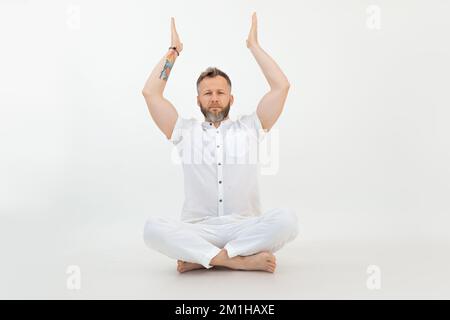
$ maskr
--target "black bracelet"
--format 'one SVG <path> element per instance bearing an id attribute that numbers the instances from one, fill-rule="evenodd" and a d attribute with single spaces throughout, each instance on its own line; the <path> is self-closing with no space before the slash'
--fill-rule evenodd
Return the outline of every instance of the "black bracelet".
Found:
<path id="1" fill-rule="evenodd" d="M 171 47 L 168 48 L 170 49 L 174 49 L 176 52 L 178 57 L 179 55 L 179 53 L 175 46 Z"/>

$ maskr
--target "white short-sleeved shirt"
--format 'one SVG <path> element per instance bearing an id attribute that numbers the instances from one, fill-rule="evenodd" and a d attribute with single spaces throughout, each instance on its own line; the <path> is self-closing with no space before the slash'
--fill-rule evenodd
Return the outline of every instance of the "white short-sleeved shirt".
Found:
<path id="1" fill-rule="evenodd" d="M 267 133 L 262 127 L 261 123 L 255 111 L 250 114 L 241 116 L 236 120 L 227 119 L 221 122 L 217 129 L 213 123 L 203 121 L 193 118 L 189 119 L 178 116 L 170 141 L 175 145 L 183 166 L 185 197 L 181 215 L 181 221 L 195 222 L 212 217 L 231 215 L 239 217 L 256 216 L 261 214 L 258 181 L 259 167 L 258 146 Z"/>

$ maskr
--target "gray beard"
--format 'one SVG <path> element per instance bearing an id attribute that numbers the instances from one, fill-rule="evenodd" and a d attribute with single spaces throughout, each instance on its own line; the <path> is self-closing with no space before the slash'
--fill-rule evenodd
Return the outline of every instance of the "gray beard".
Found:
<path id="1" fill-rule="evenodd" d="M 205 117 L 205 121 L 210 122 L 220 122 L 224 120 L 228 115 L 230 108 L 230 102 L 228 105 L 219 112 L 217 113 L 212 112 L 207 109 L 203 108 L 202 106 L 200 107 L 201 111 Z"/>

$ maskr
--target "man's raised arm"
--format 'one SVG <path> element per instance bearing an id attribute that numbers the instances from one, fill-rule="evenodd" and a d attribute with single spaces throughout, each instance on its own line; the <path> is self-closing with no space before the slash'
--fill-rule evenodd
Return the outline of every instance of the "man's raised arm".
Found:
<path id="1" fill-rule="evenodd" d="M 171 48 L 174 47 L 177 49 L 170 49 L 163 57 L 154 68 L 146 82 L 142 92 L 148 107 L 148 109 L 153 119 L 162 132 L 166 135 L 167 139 L 171 138 L 174 127 L 177 120 L 178 114 L 174 106 L 168 100 L 163 97 L 163 92 L 172 68 L 179 54 L 182 50 L 183 46 L 176 31 L 174 18 L 171 18 Z"/>
<path id="2" fill-rule="evenodd" d="M 256 13 L 253 12 L 251 29 L 247 41 L 247 46 L 255 58 L 270 86 L 270 91 L 263 96 L 257 107 L 256 112 L 264 130 L 270 130 L 277 120 L 283 109 L 288 93 L 290 86 L 289 81 L 275 61 L 262 49 L 257 40 L 257 22 Z"/>

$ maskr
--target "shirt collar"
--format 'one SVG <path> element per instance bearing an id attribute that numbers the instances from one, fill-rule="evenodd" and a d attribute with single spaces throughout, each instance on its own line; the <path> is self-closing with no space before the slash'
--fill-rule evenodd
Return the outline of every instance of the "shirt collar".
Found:
<path id="1" fill-rule="evenodd" d="M 213 122 L 205 121 L 204 121 L 201 123 L 202 127 L 204 130 L 209 129 L 214 129 L 227 128 L 231 125 L 232 121 L 228 116 L 228 119 L 221 121 L 219 127 L 217 128 L 215 127 Z"/>

